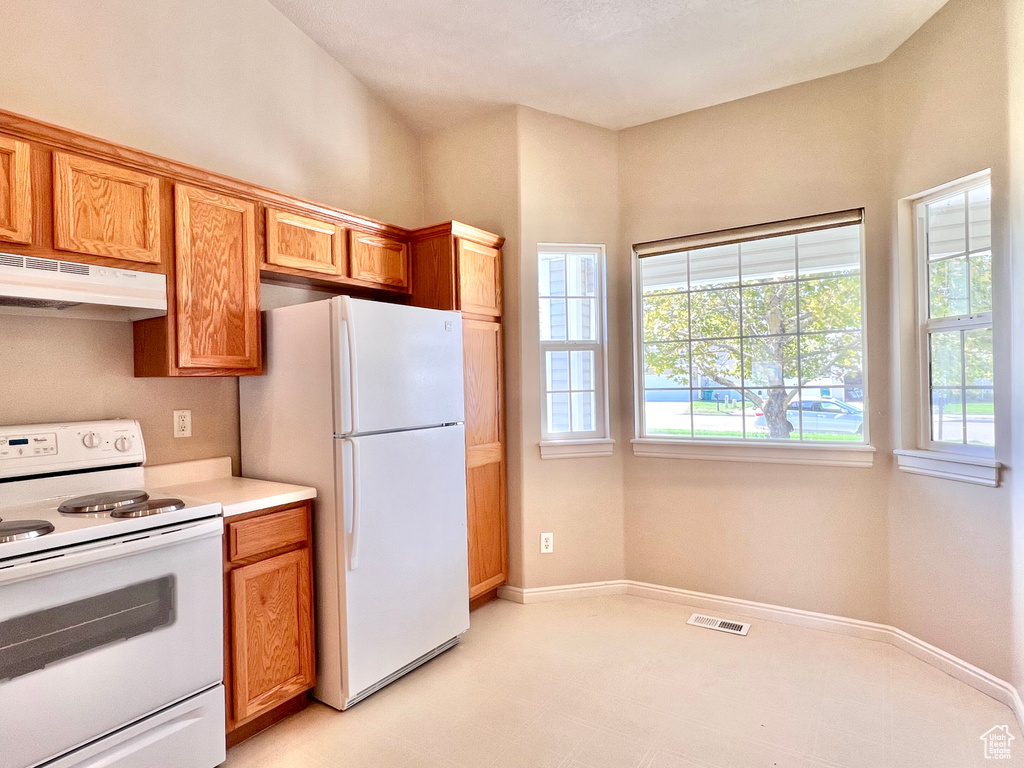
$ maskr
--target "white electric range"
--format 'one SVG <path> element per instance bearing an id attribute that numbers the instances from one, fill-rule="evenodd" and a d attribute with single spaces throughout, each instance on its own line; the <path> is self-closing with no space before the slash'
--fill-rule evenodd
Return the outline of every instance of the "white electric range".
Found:
<path id="1" fill-rule="evenodd" d="M 225 760 L 223 667 L 222 524 L 220 504 L 147 492 L 143 484 L 144 441 L 137 421 L 112 421 L 0 427 L 0 766 L 10 768 L 212 768 Z"/>

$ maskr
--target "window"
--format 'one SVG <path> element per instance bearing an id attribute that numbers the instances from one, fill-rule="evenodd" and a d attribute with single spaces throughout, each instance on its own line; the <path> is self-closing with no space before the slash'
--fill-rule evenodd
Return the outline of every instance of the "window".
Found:
<path id="1" fill-rule="evenodd" d="M 992 296 L 991 186 L 987 174 L 916 202 L 916 244 L 918 271 L 922 389 L 922 448 L 991 455 L 995 444 Z"/>
<path id="2" fill-rule="evenodd" d="M 540 245 L 539 250 L 539 288 L 541 364 L 544 393 L 542 408 L 542 455 L 576 455 L 580 448 L 544 450 L 546 443 L 564 443 L 568 441 L 590 441 L 607 448 L 581 451 L 585 453 L 610 453 L 607 429 L 607 415 L 605 351 L 605 295 L 603 282 L 605 254 L 603 246 L 561 245 Z"/>
<path id="3" fill-rule="evenodd" d="M 864 445 L 868 441 L 862 298 L 862 212 L 858 210 L 637 245 L 638 366 L 638 441 L 715 441 L 787 444 L 798 443 Z M 831 457 L 826 463 L 844 463 Z"/>

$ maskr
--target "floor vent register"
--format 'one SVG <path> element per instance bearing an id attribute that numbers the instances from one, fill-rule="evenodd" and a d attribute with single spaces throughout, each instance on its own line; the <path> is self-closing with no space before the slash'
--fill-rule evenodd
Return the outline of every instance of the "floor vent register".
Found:
<path id="1" fill-rule="evenodd" d="M 687 622 L 687 624 L 737 635 L 746 636 L 750 628 L 751 624 L 725 620 L 720 618 L 698 614 L 693 614 Z"/>

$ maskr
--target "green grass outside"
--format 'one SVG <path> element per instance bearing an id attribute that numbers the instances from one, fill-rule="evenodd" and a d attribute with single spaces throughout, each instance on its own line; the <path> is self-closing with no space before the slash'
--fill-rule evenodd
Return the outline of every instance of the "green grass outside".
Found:
<path id="1" fill-rule="evenodd" d="M 994 403 L 967 403 L 967 415 L 983 415 L 994 416 Z M 943 409 L 943 413 L 947 415 L 961 415 L 961 403 L 947 404 Z"/>
<path id="2" fill-rule="evenodd" d="M 723 402 L 697 400 L 690 403 L 690 411 L 693 413 L 703 413 L 707 414 L 720 413 L 726 413 L 733 414 L 740 413 L 743 409 L 738 401 L 731 401 L 728 406 Z M 753 409 L 753 403 L 747 401 L 746 406 Z"/>
<path id="3" fill-rule="evenodd" d="M 809 433 L 805 436 L 804 441 L 827 442 L 862 442 L 862 435 L 843 433 Z M 693 437 L 713 437 L 731 439 L 743 438 L 742 433 L 737 431 L 726 431 L 704 430 L 697 429 Z M 647 434 L 654 434 L 690 436 L 689 430 L 679 429 L 649 429 Z M 767 440 L 767 436 L 761 437 L 762 433 L 748 435 L 748 439 L 755 440 Z M 800 442 L 795 437 L 792 442 Z"/>

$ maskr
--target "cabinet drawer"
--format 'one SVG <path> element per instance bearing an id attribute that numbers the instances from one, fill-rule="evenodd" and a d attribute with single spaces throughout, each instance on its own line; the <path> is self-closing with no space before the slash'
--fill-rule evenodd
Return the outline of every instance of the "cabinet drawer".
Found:
<path id="1" fill-rule="evenodd" d="M 284 547 L 308 541 L 308 520 L 306 506 L 301 506 L 246 519 L 236 522 L 228 522 L 228 556 L 231 561 L 241 560 Z"/>

